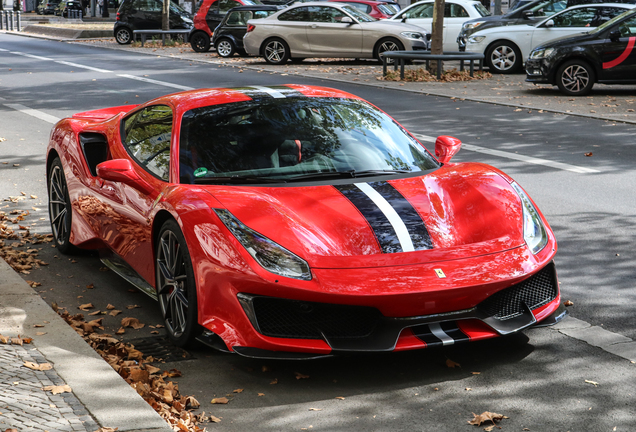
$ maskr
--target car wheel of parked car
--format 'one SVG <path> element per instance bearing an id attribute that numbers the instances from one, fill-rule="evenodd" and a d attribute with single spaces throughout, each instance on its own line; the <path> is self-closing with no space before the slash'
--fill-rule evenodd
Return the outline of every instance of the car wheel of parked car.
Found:
<path id="1" fill-rule="evenodd" d="M 47 178 L 48 184 L 49 206 L 49 215 L 53 237 L 56 247 L 60 252 L 66 254 L 74 252 L 77 249 L 70 243 L 72 214 L 72 209 L 63 167 L 59 158 L 56 158 L 51 165 Z"/>
<path id="2" fill-rule="evenodd" d="M 383 58 L 382 53 L 389 51 L 400 51 L 404 50 L 404 46 L 399 40 L 392 38 L 386 38 L 379 41 L 376 45 L 374 52 L 374 57 L 381 63 L 383 62 Z M 388 63 L 392 64 L 393 60 L 389 59 Z"/>
<path id="3" fill-rule="evenodd" d="M 513 43 L 506 41 L 498 41 L 489 46 L 486 52 L 485 59 L 486 64 L 489 68 L 491 73 L 510 74 L 517 72 L 522 64 L 522 57 L 519 48 Z"/>
<path id="4" fill-rule="evenodd" d="M 587 62 L 578 59 L 568 61 L 559 67 L 556 77 L 557 77 L 557 84 L 561 92 L 570 96 L 580 96 L 588 94 L 591 90 L 595 81 L 595 74 L 593 69 Z"/>
<path id="5" fill-rule="evenodd" d="M 264 45 L 262 50 L 263 56 L 267 63 L 276 65 L 279 64 L 284 64 L 290 57 L 290 52 L 289 48 L 285 42 L 280 39 L 271 39 L 266 41 Z"/>
<path id="6" fill-rule="evenodd" d="M 230 57 L 236 52 L 235 47 L 231 40 L 226 38 L 223 38 L 216 42 L 216 50 L 218 55 L 225 58 Z"/>
<path id="7" fill-rule="evenodd" d="M 205 52 L 209 51 L 210 47 L 210 38 L 205 32 L 199 31 L 193 34 L 190 38 L 190 42 L 192 49 L 196 52 Z"/>
<path id="8" fill-rule="evenodd" d="M 201 328 L 198 324 L 198 314 L 196 286 L 190 255 L 183 235 L 177 222 L 171 219 L 162 225 L 156 244 L 156 283 L 158 299 L 168 335 L 174 344 L 181 347 L 188 345 L 200 333 Z"/>
<path id="9" fill-rule="evenodd" d="M 115 34 L 115 38 L 118 43 L 123 45 L 128 44 L 132 42 L 132 33 L 130 29 L 126 27 L 121 27 L 117 29 Z"/>

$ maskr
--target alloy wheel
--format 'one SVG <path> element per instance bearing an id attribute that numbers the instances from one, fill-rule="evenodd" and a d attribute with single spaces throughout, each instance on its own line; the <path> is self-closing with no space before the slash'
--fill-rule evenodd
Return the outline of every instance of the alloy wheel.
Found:
<path id="1" fill-rule="evenodd" d="M 116 32 L 116 39 L 118 43 L 123 45 L 127 44 L 131 42 L 131 34 L 129 30 L 124 28 L 121 29 Z"/>
<path id="2" fill-rule="evenodd" d="M 509 46 L 502 45 L 495 48 L 491 53 L 490 60 L 494 67 L 500 71 L 507 71 L 514 67 L 516 62 L 517 58 L 515 51 Z"/>
<path id="3" fill-rule="evenodd" d="M 590 81 L 590 76 L 588 70 L 580 65 L 574 64 L 565 68 L 561 76 L 562 83 L 565 89 L 573 93 L 579 93 L 583 91 L 588 85 Z"/>
<path id="4" fill-rule="evenodd" d="M 286 48 L 283 43 L 277 40 L 273 40 L 268 43 L 265 47 L 265 56 L 268 61 L 275 64 L 281 63 L 285 60 L 286 56 Z"/>
<path id="5" fill-rule="evenodd" d="M 216 48 L 217 49 L 217 53 L 222 57 L 227 57 L 231 56 L 234 52 L 234 48 L 232 44 L 229 40 L 224 39 L 224 40 L 219 41 Z"/>
<path id="6" fill-rule="evenodd" d="M 182 247 L 174 232 L 170 230 L 165 230 L 160 237 L 157 258 L 158 273 L 157 278 L 157 289 L 161 310 L 164 317 L 167 329 L 173 337 L 178 338 L 186 331 L 189 303 L 187 285 L 187 274 Z"/>
<path id="7" fill-rule="evenodd" d="M 58 245 L 63 246 L 67 245 L 69 234 L 68 230 L 70 214 L 69 210 L 70 206 L 67 200 L 68 194 L 67 187 L 63 172 L 60 166 L 56 164 L 51 170 L 49 181 L 49 209 L 52 231 L 54 238 Z"/>

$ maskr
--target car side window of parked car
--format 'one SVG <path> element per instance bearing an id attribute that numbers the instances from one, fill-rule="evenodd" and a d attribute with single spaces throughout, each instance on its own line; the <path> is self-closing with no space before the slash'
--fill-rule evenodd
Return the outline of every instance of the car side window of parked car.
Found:
<path id="1" fill-rule="evenodd" d="M 404 13 L 401 17 L 402 18 L 412 19 L 417 18 L 433 18 L 434 3 L 428 3 L 412 8 Z"/>
<path id="2" fill-rule="evenodd" d="M 627 9 L 612 7 L 601 7 L 597 9 L 597 14 L 591 26 L 593 27 L 597 27 L 615 17 L 625 12 Z"/>
<path id="3" fill-rule="evenodd" d="M 539 4 L 529 9 L 529 11 L 532 11 L 534 17 L 547 17 L 552 15 L 563 10 L 567 7 L 567 1 L 559 1 L 549 0 Z"/>
<path id="4" fill-rule="evenodd" d="M 596 8 L 588 7 L 590 8 L 580 8 L 569 11 L 553 17 L 554 27 L 590 27 L 592 24 L 596 15 Z"/>
<path id="5" fill-rule="evenodd" d="M 219 13 L 223 15 L 224 14 L 225 14 L 231 9 L 242 5 L 240 2 L 233 0 L 219 0 Z"/>
<path id="6" fill-rule="evenodd" d="M 143 109 L 124 120 L 124 131 L 123 144 L 127 151 L 138 163 L 152 174 L 165 181 L 169 181 L 170 151 L 170 146 L 172 131 L 172 121 L 173 117 L 171 108 L 164 105 L 157 105 Z"/>
<path id="7" fill-rule="evenodd" d="M 361 3 L 359 3 L 343 2 L 350 5 L 356 8 L 365 13 L 370 13 L 372 10 L 371 6 Z"/>
<path id="8" fill-rule="evenodd" d="M 260 19 L 265 18 L 271 15 L 276 12 L 278 12 L 276 10 L 273 10 L 269 11 L 257 11 L 249 12 L 249 13 L 254 15 L 250 18 L 248 19 Z"/>
<path id="9" fill-rule="evenodd" d="M 331 7 L 324 7 L 321 6 L 317 7 L 309 7 L 310 19 L 311 22 L 336 23 L 341 22 L 342 18 L 348 16 L 342 12 L 338 9 Z"/>
<path id="10" fill-rule="evenodd" d="M 301 21 L 306 22 L 310 21 L 309 8 L 307 7 L 298 7 L 281 14 L 278 18 L 279 21 Z"/>
<path id="11" fill-rule="evenodd" d="M 134 8 L 146 12 L 162 12 L 162 4 L 155 0 L 134 0 Z"/>
<path id="12" fill-rule="evenodd" d="M 238 27 L 242 26 L 246 26 L 247 20 L 252 19 L 252 15 L 250 11 L 233 11 L 228 17 L 226 23 L 227 26 Z"/>
<path id="13" fill-rule="evenodd" d="M 619 30 L 622 38 L 623 37 L 628 37 L 636 35 L 636 17 L 627 20 L 623 22 L 619 25 Z"/>
<path id="14" fill-rule="evenodd" d="M 444 17 L 449 18 L 465 18 L 469 17 L 468 12 L 460 5 L 452 3 L 445 3 Z"/>

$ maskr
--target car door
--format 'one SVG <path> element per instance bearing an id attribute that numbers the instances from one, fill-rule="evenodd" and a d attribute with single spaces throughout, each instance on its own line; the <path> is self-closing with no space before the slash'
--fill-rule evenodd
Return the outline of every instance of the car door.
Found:
<path id="1" fill-rule="evenodd" d="M 594 25 L 597 13 L 597 8 L 591 6 L 578 8 L 567 11 L 554 15 L 549 19 L 538 25 L 532 32 L 531 42 L 524 55 L 527 55 L 532 48 L 549 41 L 561 37 L 586 32 L 595 27 Z"/>
<path id="2" fill-rule="evenodd" d="M 309 10 L 310 21 L 307 25 L 307 38 L 311 52 L 320 55 L 330 54 L 348 56 L 361 54 L 362 50 L 362 26 L 347 14 L 338 8 L 327 6 L 311 6 Z M 353 22 L 347 23 L 340 22 L 344 17 L 348 17 Z"/>
<path id="3" fill-rule="evenodd" d="M 615 80 L 636 82 L 636 50 L 634 50 L 636 43 L 636 16 L 632 16 L 611 29 L 603 45 L 601 54 L 602 64 L 599 79 L 610 81 Z"/>
<path id="4" fill-rule="evenodd" d="M 285 39 L 288 44 L 292 54 L 310 56 L 311 52 L 307 37 L 307 25 L 310 21 L 309 7 L 303 6 L 290 9 L 278 16 L 278 19 L 275 28 L 276 32 Z"/>
<path id="5" fill-rule="evenodd" d="M 470 19 L 470 15 L 463 5 L 449 1 L 445 1 L 444 22 L 443 45 L 443 51 L 457 51 L 458 47 L 456 41 L 464 22 Z"/>

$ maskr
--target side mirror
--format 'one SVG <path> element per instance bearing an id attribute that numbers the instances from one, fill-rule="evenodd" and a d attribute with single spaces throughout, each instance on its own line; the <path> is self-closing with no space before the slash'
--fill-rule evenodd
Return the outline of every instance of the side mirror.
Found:
<path id="1" fill-rule="evenodd" d="M 534 16 L 534 15 L 533 11 L 524 11 L 522 16 L 523 16 L 524 19 L 528 19 L 528 20 L 533 18 Z"/>
<path id="2" fill-rule="evenodd" d="M 551 19 L 546 22 L 545 22 L 544 26 L 548 28 L 554 27 L 555 24 L 553 20 Z"/>
<path id="3" fill-rule="evenodd" d="M 346 16 L 342 18 L 341 18 L 340 22 L 343 23 L 350 25 L 353 24 L 353 20 L 350 17 Z"/>
<path id="4" fill-rule="evenodd" d="M 461 142 L 459 139 L 449 136 L 439 136 L 435 143 L 435 155 L 439 162 L 444 164 L 450 162 L 451 158 L 456 154 L 457 154 L 461 147 Z"/>
<path id="5" fill-rule="evenodd" d="M 621 34 L 620 30 L 619 29 L 615 29 L 609 32 L 609 39 L 613 42 L 617 42 L 620 40 Z"/>
<path id="6" fill-rule="evenodd" d="M 97 176 L 105 180 L 115 182 L 120 182 L 128 185 L 143 192 L 148 193 L 151 189 L 150 185 L 146 182 L 133 170 L 131 162 L 126 159 L 113 159 L 101 163 L 97 165 L 96 170 Z"/>

